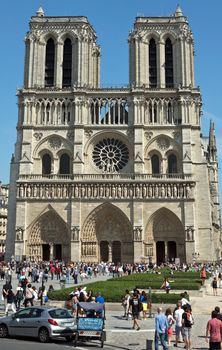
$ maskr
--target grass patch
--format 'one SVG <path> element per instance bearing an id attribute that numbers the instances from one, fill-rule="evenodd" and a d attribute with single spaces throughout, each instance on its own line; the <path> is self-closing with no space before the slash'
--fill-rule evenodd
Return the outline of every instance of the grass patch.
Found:
<path id="1" fill-rule="evenodd" d="M 104 297 L 107 302 L 118 302 L 120 303 L 124 294 L 126 289 L 132 290 L 136 287 L 140 289 L 144 289 L 147 290 L 150 286 L 152 290 L 156 289 L 160 289 L 161 286 L 165 277 L 169 277 L 170 284 L 171 290 L 169 294 L 163 293 L 152 293 L 152 303 L 176 303 L 180 299 L 180 295 L 173 292 L 179 290 L 185 291 L 186 290 L 199 290 L 201 286 L 201 282 L 200 278 L 199 273 L 192 272 L 186 273 L 182 273 L 178 272 L 171 276 L 167 276 L 167 274 L 158 274 L 144 273 L 132 274 L 128 276 L 117 278 L 110 279 L 106 281 L 93 282 L 87 285 L 87 290 L 92 290 L 94 296 L 100 291 Z M 53 300 L 67 300 L 69 294 L 73 291 L 73 287 L 64 289 L 58 290 L 49 293 L 49 298 Z M 192 278 L 189 276 L 192 275 Z"/>

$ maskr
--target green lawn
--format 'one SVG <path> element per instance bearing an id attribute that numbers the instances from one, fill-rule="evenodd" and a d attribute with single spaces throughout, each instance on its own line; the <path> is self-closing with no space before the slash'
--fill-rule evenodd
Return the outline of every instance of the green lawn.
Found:
<path id="1" fill-rule="evenodd" d="M 149 288 L 157 290 L 160 289 L 165 277 L 169 277 L 170 284 L 171 290 L 169 294 L 163 293 L 152 293 L 152 302 L 155 303 L 163 302 L 166 303 L 176 303 L 180 298 L 180 294 L 175 292 L 178 290 L 183 291 L 195 290 L 199 290 L 201 286 L 201 282 L 199 273 L 191 272 L 184 273 L 180 272 L 176 272 L 173 276 L 169 276 L 169 272 L 167 270 L 163 270 L 164 273 L 158 274 L 144 273 L 132 274 L 128 276 L 117 278 L 110 279 L 106 281 L 94 282 L 87 284 L 87 290 L 92 290 L 94 296 L 100 291 L 105 298 L 106 302 L 121 302 L 121 300 L 124 295 L 126 289 L 132 290 L 136 287 L 140 289 L 148 290 Z M 73 291 L 73 287 L 54 291 L 49 294 L 49 298 L 53 300 L 67 300 L 69 294 Z"/>

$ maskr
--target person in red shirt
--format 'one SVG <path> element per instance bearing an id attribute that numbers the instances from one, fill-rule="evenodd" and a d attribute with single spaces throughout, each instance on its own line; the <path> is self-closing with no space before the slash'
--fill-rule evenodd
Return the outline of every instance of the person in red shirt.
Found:
<path id="1" fill-rule="evenodd" d="M 210 341 L 209 342 L 209 349 L 212 350 L 220 350 L 221 348 L 221 337 L 222 327 L 222 323 L 217 317 L 218 315 L 216 311 L 214 310 L 213 309 L 211 316 L 211 320 L 208 321 L 206 329 L 206 342 Z"/>
<path id="2" fill-rule="evenodd" d="M 206 278 L 207 277 L 206 270 L 205 266 L 203 266 L 203 267 L 200 274 L 202 285 L 204 285 Z"/>

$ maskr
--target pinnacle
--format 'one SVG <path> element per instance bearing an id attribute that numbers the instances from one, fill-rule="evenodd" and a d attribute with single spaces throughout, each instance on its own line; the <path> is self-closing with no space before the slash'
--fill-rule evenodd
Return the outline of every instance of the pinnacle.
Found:
<path id="1" fill-rule="evenodd" d="M 179 17 L 183 16 L 183 14 L 180 6 L 179 5 L 178 3 L 175 13 L 175 17 Z"/>
<path id="2" fill-rule="evenodd" d="M 40 6 L 36 13 L 37 17 L 43 17 L 44 16 L 44 12 L 42 7 Z"/>

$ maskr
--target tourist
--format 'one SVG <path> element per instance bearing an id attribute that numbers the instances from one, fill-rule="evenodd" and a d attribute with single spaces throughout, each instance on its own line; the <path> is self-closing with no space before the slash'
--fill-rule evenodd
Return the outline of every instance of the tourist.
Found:
<path id="1" fill-rule="evenodd" d="M 11 283 L 10 283 L 6 281 L 6 282 L 3 286 L 2 291 L 2 295 L 4 302 L 4 307 L 6 310 L 7 300 L 7 296 L 9 292 L 10 289 L 11 291 L 12 287 Z"/>
<path id="2" fill-rule="evenodd" d="M 146 292 L 144 291 L 142 291 L 140 298 L 140 300 L 143 306 L 143 319 L 147 320 L 146 319 L 146 315 L 148 306 L 148 297 Z"/>
<path id="3" fill-rule="evenodd" d="M 171 342 L 173 333 L 173 327 L 172 327 L 175 322 L 174 317 L 173 319 L 172 313 L 170 308 L 167 308 L 165 314 L 166 318 L 167 316 L 168 326 L 168 346 L 171 346 Z"/>
<path id="4" fill-rule="evenodd" d="M 165 278 L 163 283 L 160 288 L 163 289 L 165 289 L 166 293 L 168 294 L 170 290 L 171 289 L 170 284 L 168 280 L 168 278 Z"/>
<path id="5" fill-rule="evenodd" d="M 206 329 L 206 342 L 210 341 L 209 342 L 209 349 L 212 350 L 220 350 L 221 348 L 221 343 L 222 323 L 217 317 L 218 315 L 216 311 L 214 309 L 211 314 L 211 320 L 208 321 Z"/>
<path id="6" fill-rule="evenodd" d="M 166 337 L 168 330 L 168 323 L 167 318 L 162 312 L 162 308 L 160 307 L 158 307 L 157 312 L 157 314 L 155 318 L 155 350 L 158 350 L 159 348 L 159 340 L 164 350 L 167 350 L 168 348 L 167 344 L 166 343 Z"/>
<path id="7" fill-rule="evenodd" d="M 194 322 L 193 321 L 193 317 L 191 311 L 192 310 L 185 305 L 184 308 L 184 312 L 182 315 L 182 321 L 183 333 L 185 344 L 186 350 L 190 350 L 191 348 L 191 332 L 192 326 Z"/>
<path id="8" fill-rule="evenodd" d="M 101 294 L 101 292 L 98 292 L 95 300 L 97 304 L 98 303 L 104 304 L 105 303 L 105 299 L 104 298 Z"/>
<path id="9" fill-rule="evenodd" d="M 26 288 L 25 291 L 25 295 L 24 306 L 27 307 L 28 305 L 29 302 L 32 307 L 33 305 L 34 295 L 32 287 L 30 283 L 29 283 Z"/>
<path id="10" fill-rule="evenodd" d="M 202 285 L 204 285 L 207 275 L 206 274 L 206 269 L 204 265 L 202 269 L 201 268 L 200 278 L 201 276 Z"/>
<path id="11" fill-rule="evenodd" d="M 15 301 L 16 303 L 16 310 L 19 311 L 20 309 L 21 303 L 24 298 L 24 292 L 20 282 L 19 283 L 16 289 Z"/>
<path id="12" fill-rule="evenodd" d="M 130 307 L 131 307 L 133 322 L 133 326 L 132 328 L 137 330 L 138 331 L 140 330 L 139 321 L 140 310 L 141 312 L 142 310 L 142 303 L 140 302 L 138 293 L 134 291 L 133 295 L 129 302 Z"/>
<path id="13" fill-rule="evenodd" d="M 13 289 L 9 289 L 7 293 L 7 298 L 6 296 L 7 300 L 6 298 L 7 301 L 5 311 L 5 315 L 8 316 L 9 307 L 11 307 L 11 309 L 13 312 L 14 314 L 16 311 L 15 300 L 15 296 L 12 290 Z"/>
<path id="14" fill-rule="evenodd" d="M 217 312 L 217 317 L 221 322 L 222 320 L 222 314 L 220 312 L 220 307 L 216 306 L 214 310 Z"/>
<path id="15" fill-rule="evenodd" d="M 125 295 L 122 301 L 122 305 L 124 309 L 124 313 L 123 317 L 128 319 L 129 313 L 129 309 L 130 303 L 129 305 L 131 295 L 130 294 L 129 290 L 126 290 L 125 293 Z"/>
<path id="16" fill-rule="evenodd" d="M 213 294 L 215 296 L 217 296 L 217 277 L 214 277 L 212 282 Z"/>
<path id="17" fill-rule="evenodd" d="M 182 333 L 182 315 L 184 312 L 183 308 L 182 310 L 182 305 L 180 301 L 177 304 L 177 308 L 174 313 L 174 318 L 176 322 L 175 326 L 176 340 L 174 346 L 175 347 L 177 347 L 180 339 L 180 335 L 183 336 Z"/>

